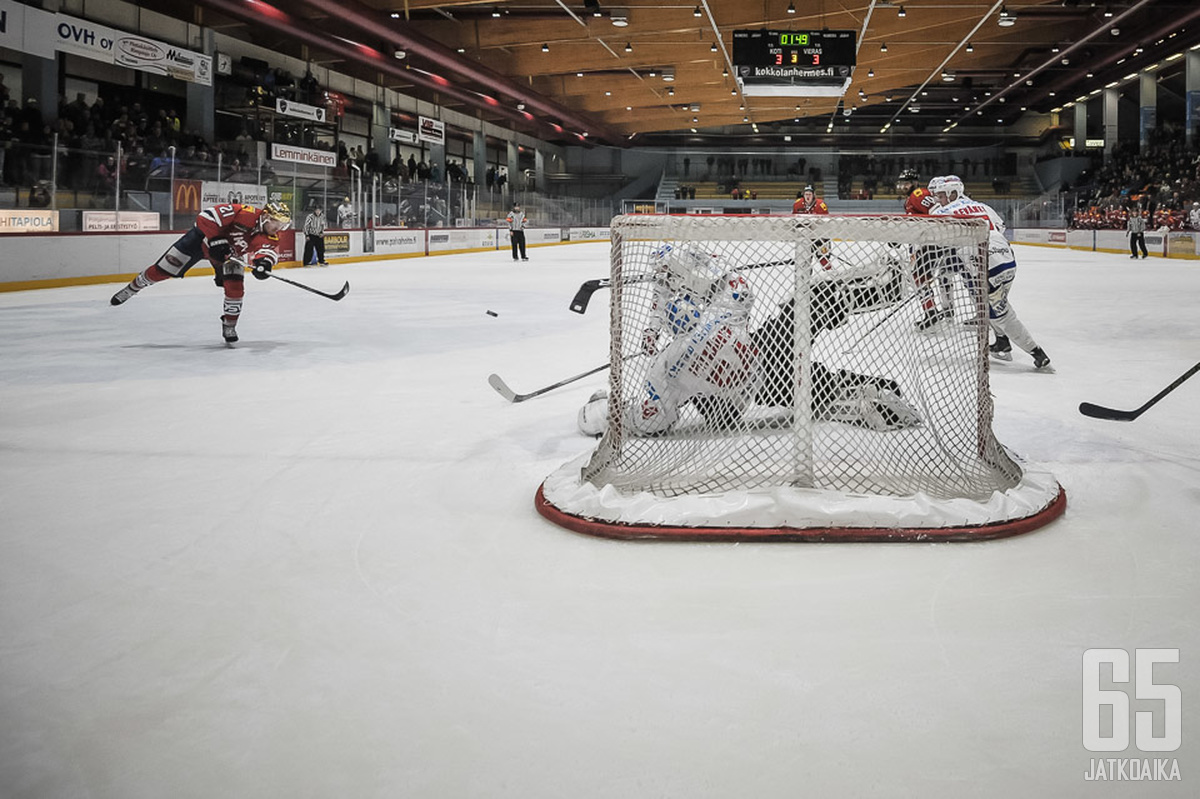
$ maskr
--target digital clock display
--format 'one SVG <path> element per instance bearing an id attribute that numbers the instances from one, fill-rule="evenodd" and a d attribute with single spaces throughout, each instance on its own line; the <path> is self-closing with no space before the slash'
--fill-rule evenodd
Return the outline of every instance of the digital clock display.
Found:
<path id="1" fill-rule="evenodd" d="M 772 68 L 791 72 L 793 77 L 822 77 L 818 74 L 807 74 L 833 70 L 837 73 L 856 65 L 856 32 L 852 30 L 792 31 L 761 30 L 735 30 L 733 34 L 733 60 L 735 67 Z"/>

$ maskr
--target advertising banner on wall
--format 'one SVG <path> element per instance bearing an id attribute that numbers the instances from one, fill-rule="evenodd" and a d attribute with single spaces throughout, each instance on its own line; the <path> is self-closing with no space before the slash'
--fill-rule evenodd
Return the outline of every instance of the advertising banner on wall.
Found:
<path id="1" fill-rule="evenodd" d="M 272 160 L 276 160 L 327 168 L 333 168 L 337 166 L 337 155 L 333 152 L 273 143 L 271 153 Z"/>
<path id="2" fill-rule="evenodd" d="M 102 232 L 119 230 L 124 232 L 137 231 L 156 231 L 160 229 L 160 215 L 156 212 L 122 212 L 118 223 L 116 211 L 82 211 L 81 228 L 84 232 Z"/>
<path id="3" fill-rule="evenodd" d="M 25 6 L 12 0 L 0 0 L 0 47 L 12 49 L 24 53 L 25 11 Z"/>
<path id="4" fill-rule="evenodd" d="M 276 112 L 288 116 L 320 122 L 324 122 L 326 118 L 326 108 L 301 103 L 277 97 L 276 104 Z"/>
<path id="5" fill-rule="evenodd" d="M 255 184 L 203 181 L 201 195 L 201 206 L 205 208 L 220 203 L 239 203 L 260 206 L 265 205 L 268 200 L 266 188 Z"/>
<path id="6" fill-rule="evenodd" d="M 202 181 L 175 179 L 172 193 L 174 213 L 178 215 L 196 215 L 202 209 L 201 202 L 201 195 L 203 187 Z"/>
<path id="7" fill-rule="evenodd" d="M 411 131 L 389 127 L 389 140 L 395 142 L 414 144 L 418 144 L 418 138 L 417 134 Z"/>
<path id="8" fill-rule="evenodd" d="M 1 209 L 0 214 L 0 233 L 54 232 L 59 230 L 59 211 L 40 211 L 28 209 Z"/>
<path id="9" fill-rule="evenodd" d="M 69 53 L 100 61 L 207 86 L 212 85 L 213 63 L 211 57 L 170 44 L 62 13 L 52 14 L 40 13 L 38 9 L 25 8 L 22 51 L 39 54 L 47 50 Z"/>
<path id="10" fill-rule="evenodd" d="M 436 144 L 444 144 L 445 140 L 445 132 L 444 123 L 438 120 L 420 115 L 419 120 L 418 136 L 420 140 Z"/>

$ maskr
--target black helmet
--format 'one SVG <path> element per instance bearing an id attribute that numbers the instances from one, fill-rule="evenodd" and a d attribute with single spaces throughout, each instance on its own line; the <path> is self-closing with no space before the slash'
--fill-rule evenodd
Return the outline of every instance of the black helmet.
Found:
<path id="1" fill-rule="evenodd" d="M 919 174 L 913 169 L 903 169 L 900 173 L 897 179 L 897 183 L 906 181 L 919 182 Z"/>

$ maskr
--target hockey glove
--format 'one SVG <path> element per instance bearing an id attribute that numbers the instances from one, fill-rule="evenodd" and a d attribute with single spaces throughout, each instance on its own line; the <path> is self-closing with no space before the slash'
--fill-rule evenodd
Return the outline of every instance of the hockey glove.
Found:
<path id="1" fill-rule="evenodd" d="M 208 246 L 209 258 L 213 263 L 222 264 L 229 259 L 232 254 L 232 246 L 228 239 L 224 238 L 215 238 L 208 241 Z"/>
<path id="2" fill-rule="evenodd" d="M 272 269 L 273 265 L 269 258 L 260 258 L 254 261 L 253 273 L 254 277 L 261 280 L 267 279 Z"/>

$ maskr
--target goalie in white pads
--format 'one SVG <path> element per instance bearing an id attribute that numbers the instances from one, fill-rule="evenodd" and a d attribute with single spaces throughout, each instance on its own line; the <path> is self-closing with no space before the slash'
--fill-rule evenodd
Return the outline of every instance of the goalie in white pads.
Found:
<path id="1" fill-rule="evenodd" d="M 678 422 L 683 407 L 691 402 L 710 425 L 724 429 L 737 423 L 754 392 L 757 356 L 751 347 L 748 325 L 753 298 L 749 285 L 740 273 L 726 267 L 721 259 L 687 246 L 677 247 L 667 245 L 657 250 L 657 271 L 651 325 L 644 330 L 643 351 L 654 357 L 645 378 L 642 394 L 625 409 L 624 422 L 639 435 L 663 434 Z M 608 394 L 598 391 L 579 412 L 579 428 L 588 435 L 598 435 L 606 428 L 608 413 Z M 659 344 L 665 334 L 666 340 L 660 351 Z"/>
<path id="2" fill-rule="evenodd" d="M 1012 361 L 1011 341 L 1033 357 L 1035 368 L 1041 370 L 1050 367 L 1050 359 L 1017 316 L 1008 298 L 1016 270 L 1015 256 L 1011 245 L 1004 236 L 1005 224 L 993 208 L 966 196 L 961 179 L 953 175 L 943 177 L 940 188 L 939 205 L 931 211 L 931 215 L 988 219 L 990 228 L 988 243 L 988 303 L 989 319 L 995 339 L 989 348 L 990 353 L 999 360 Z"/>
<path id="3" fill-rule="evenodd" d="M 657 435 L 667 432 L 679 421 L 682 409 L 691 402 L 712 429 L 728 429 L 740 425 L 745 408 L 753 401 L 766 406 L 790 406 L 793 332 L 791 303 L 760 328 L 750 333 L 748 326 L 754 293 L 742 274 L 725 266 L 720 259 L 685 247 L 662 254 L 654 313 L 657 326 L 646 329 L 645 347 L 656 346 L 663 333 L 670 337 L 649 368 L 642 393 L 624 409 L 623 422 L 638 435 Z M 901 396 L 895 381 L 842 371 L 834 373 L 815 361 L 812 366 L 814 414 L 819 418 L 886 430 L 920 423 L 919 415 Z M 844 295 L 835 284 L 818 283 L 814 289 L 814 333 L 840 325 L 849 314 Z M 587 435 L 601 435 L 607 425 L 610 399 L 604 391 L 595 393 L 578 414 L 579 429 Z"/>

